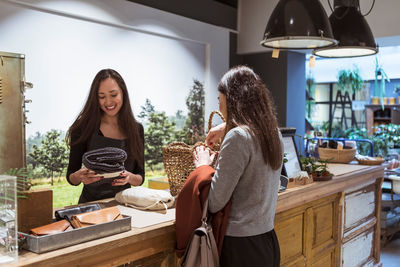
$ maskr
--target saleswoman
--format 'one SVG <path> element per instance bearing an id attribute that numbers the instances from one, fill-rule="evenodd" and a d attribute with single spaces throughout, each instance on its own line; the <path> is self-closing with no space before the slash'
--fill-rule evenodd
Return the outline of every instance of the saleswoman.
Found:
<path id="1" fill-rule="evenodd" d="M 116 193 L 133 185 L 141 185 L 144 181 L 144 132 L 143 127 L 135 118 L 132 111 L 126 85 L 119 73 L 111 69 L 102 69 L 95 77 L 92 83 L 87 101 L 83 109 L 67 132 L 67 142 L 70 147 L 70 152 L 67 179 L 70 184 L 76 186 L 83 182 L 84 186 L 78 202 L 81 203 L 114 197 Z M 128 157 L 124 164 L 125 169 L 118 178 L 109 180 L 109 182 L 104 182 L 102 177 L 82 166 L 82 157 L 85 152 L 106 147 L 115 147 L 123 149 L 127 152 Z"/>

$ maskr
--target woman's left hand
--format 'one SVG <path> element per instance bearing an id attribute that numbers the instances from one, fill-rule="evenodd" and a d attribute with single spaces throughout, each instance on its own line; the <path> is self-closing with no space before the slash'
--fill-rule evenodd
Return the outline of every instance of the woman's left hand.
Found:
<path id="1" fill-rule="evenodd" d="M 205 147 L 206 146 L 198 146 L 193 153 L 194 157 L 194 163 L 196 168 L 197 168 L 203 165 L 211 165 L 214 159 L 215 155 L 215 153 L 211 153 L 210 149 Z"/>
<path id="2" fill-rule="evenodd" d="M 125 170 L 121 173 L 119 178 L 114 179 L 112 183 L 112 186 L 121 186 L 129 183 L 130 184 L 134 186 L 137 186 L 141 184 L 142 183 L 142 179 L 141 175 L 131 173 L 131 172 Z"/>

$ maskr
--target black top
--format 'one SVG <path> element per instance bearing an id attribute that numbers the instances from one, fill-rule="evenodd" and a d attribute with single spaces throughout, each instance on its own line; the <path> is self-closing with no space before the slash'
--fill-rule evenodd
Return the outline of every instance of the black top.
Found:
<path id="1" fill-rule="evenodd" d="M 121 140 L 105 137 L 99 129 L 95 132 L 94 132 L 87 142 L 85 142 L 71 146 L 67 174 L 67 181 L 72 185 L 69 179 L 70 175 L 78 170 L 82 167 L 82 157 L 85 152 L 99 148 L 110 147 L 115 147 L 120 148 L 126 151 L 128 155 L 124 165 L 126 170 L 132 173 L 141 175 L 143 179 L 142 184 L 145 178 L 144 163 L 140 166 L 129 154 L 126 144 L 126 140 Z M 84 185 L 79 201 L 81 203 L 114 197 L 116 193 L 130 187 L 130 183 L 123 186 L 112 186 L 111 183 L 113 179 L 105 179 L 94 183 L 86 185 Z M 139 123 L 139 132 L 143 146 L 144 144 L 144 131 L 143 126 Z M 80 134 L 81 133 L 77 131 L 71 134 L 71 144 L 79 138 Z M 144 162 L 144 152 L 143 150 L 142 158 L 142 162 Z"/>

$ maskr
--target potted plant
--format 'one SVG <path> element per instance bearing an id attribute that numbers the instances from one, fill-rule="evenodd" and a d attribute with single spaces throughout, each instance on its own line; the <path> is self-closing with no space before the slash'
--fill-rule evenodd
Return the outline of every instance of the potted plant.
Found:
<path id="1" fill-rule="evenodd" d="M 305 158 L 301 158 L 301 161 L 303 169 L 312 177 L 313 181 L 324 181 L 331 180 L 333 175 L 329 171 L 327 165 L 328 161 L 330 160 L 318 160 L 314 157 L 307 157 Z"/>
<path id="2" fill-rule="evenodd" d="M 379 104 L 379 99 L 381 99 L 382 109 L 384 108 L 384 100 L 383 100 L 386 95 L 385 84 L 386 81 L 390 82 L 390 80 L 385 72 L 382 67 L 379 63 L 377 58 L 375 58 L 375 75 L 374 92 L 372 100 L 372 104 Z M 380 81 L 380 86 L 378 86 L 378 81 Z"/>
<path id="3" fill-rule="evenodd" d="M 359 91 L 361 90 L 364 83 L 364 81 L 359 73 L 359 69 L 355 66 L 352 70 L 346 70 L 344 69 L 339 71 L 337 78 L 338 79 L 337 84 L 339 88 L 339 89 L 343 94 L 343 96 L 346 92 L 350 95 L 354 96 L 355 92 Z"/>

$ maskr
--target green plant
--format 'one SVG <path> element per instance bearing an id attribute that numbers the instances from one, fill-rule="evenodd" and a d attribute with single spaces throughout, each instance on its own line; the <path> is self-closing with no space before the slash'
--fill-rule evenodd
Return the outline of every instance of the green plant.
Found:
<path id="1" fill-rule="evenodd" d="M 302 169 L 308 173 L 309 174 L 315 174 L 318 176 L 325 176 L 330 175 L 327 164 L 330 160 L 321 160 L 311 156 L 312 157 L 302 157 L 301 156 L 300 161 L 302 165 Z"/>
<path id="2" fill-rule="evenodd" d="M 315 106 L 315 88 L 316 86 L 314 78 L 309 74 L 306 80 L 306 91 L 307 89 L 308 96 L 306 99 L 306 118 L 311 119 Z"/>
<path id="3" fill-rule="evenodd" d="M 390 82 L 390 80 L 389 78 L 383 69 L 381 65 L 380 66 L 377 58 L 376 56 L 375 61 L 375 74 L 374 93 L 374 97 L 378 97 L 381 98 L 382 106 L 383 109 L 383 97 L 387 96 L 386 95 L 385 87 L 385 83 L 386 81 Z M 378 81 L 380 81 L 380 86 L 378 86 Z"/>
<path id="4" fill-rule="evenodd" d="M 374 148 L 374 156 L 381 156 L 385 157 L 387 155 L 390 148 L 400 148 L 400 125 L 390 124 L 385 125 L 379 125 L 374 127 L 374 132 L 372 135 L 368 136 L 367 130 L 364 128 L 359 129 L 355 128 L 351 128 L 346 131 L 346 138 L 351 139 L 367 139 L 372 141 Z M 358 153 L 362 155 L 368 155 L 370 150 L 370 143 L 362 142 L 357 143 Z"/>
<path id="5" fill-rule="evenodd" d="M 283 158 L 283 163 L 287 163 L 288 161 L 287 156 L 286 158 L 287 154 L 288 153 L 284 153 Z"/>
<path id="6" fill-rule="evenodd" d="M 337 83 L 339 88 L 342 92 L 349 92 L 349 94 L 352 94 L 361 89 L 364 83 L 364 81 L 360 75 L 359 73 L 359 69 L 355 66 L 352 70 L 346 70 L 344 69 L 339 71 L 338 75 L 338 79 Z"/>

